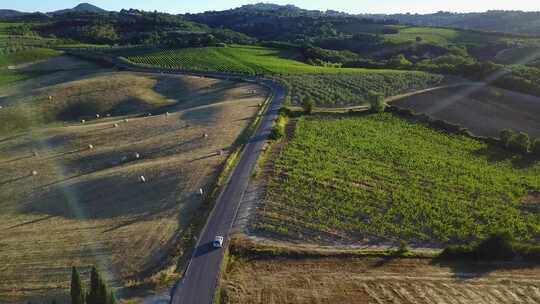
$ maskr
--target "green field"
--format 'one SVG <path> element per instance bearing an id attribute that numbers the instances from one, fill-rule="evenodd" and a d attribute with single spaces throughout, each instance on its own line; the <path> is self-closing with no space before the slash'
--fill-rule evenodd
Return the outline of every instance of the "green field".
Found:
<path id="1" fill-rule="evenodd" d="M 203 71 L 210 71 L 252 74 L 260 73 L 269 74 L 323 74 L 352 73 L 364 73 L 371 70 L 363 69 L 323 67 L 311 65 L 292 59 L 296 54 L 276 49 L 257 46 L 246 46 L 232 45 L 234 46 L 222 47 L 192 48 L 158 51 L 150 51 L 146 52 L 136 51 L 137 54 L 124 54 L 129 60 L 135 63 L 186 70 Z M 377 73 L 382 73 L 389 72 L 388 70 L 378 70 Z"/>
<path id="2" fill-rule="evenodd" d="M 11 53 L 4 54 L 0 54 L 0 68 L 6 67 L 12 65 L 16 65 L 35 61 L 42 60 L 55 56 L 61 55 L 61 52 L 55 50 L 43 48 L 33 48 L 31 49 L 23 50 Z"/>
<path id="3" fill-rule="evenodd" d="M 537 204 L 520 203 L 529 195 L 537 195 L 540 188 L 540 163 L 516 156 L 482 142 L 463 136 L 451 135 L 431 129 L 421 124 L 407 121 L 392 114 L 385 113 L 339 119 L 302 118 L 298 121 L 295 136 L 277 156 L 264 203 L 257 210 L 257 220 L 252 224 L 254 229 L 280 237 L 315 242 L 338 239 L 345 242 L 394 243 L 402 239 L 416 245 L 439 245 L 467 242 L 503 230 L 512 233 L 516 238 L 527 241 L 538 240 L 540 236 L 540 215 Z"/>
<path id="4" fill-rule="evenodd" d="M 446 46 L 453 44 L 463 44 L 471 46 L 481 46 L 490 43 L 516 42 L 528 44 L 538 44 L 538 39 L 532 38 L 522 38 L 509 36 L 493 33 L 485 33 L 444 28 L 426 27 L 396 27 L 399 29 L 399 33 L 395 34 L 387 34 L 383 37 L 388 41 L 396 43 L 415 42 L 417 37 L 422 38 L 422 42 L 425 42 L 437 45 Z"/>
<path id="5" fill-rule="evenodd" d="M 304 97 L 312 97 L 317 105 L 334 107 L 367 104 L 370 91 L 373 91 L 381 93 L 388 97 L 414 90 L 418 90 L 437 85 L 443 81 L 444 76 L 422 72 L 407 71 L 409 72 L 398 71 L 378 73 L 375 69 L 373 72 L 367 73 L 318 75 L 294 75 L 284 76 L 281 78 L 290 93 L 293 103 L 300 104 Z"/>

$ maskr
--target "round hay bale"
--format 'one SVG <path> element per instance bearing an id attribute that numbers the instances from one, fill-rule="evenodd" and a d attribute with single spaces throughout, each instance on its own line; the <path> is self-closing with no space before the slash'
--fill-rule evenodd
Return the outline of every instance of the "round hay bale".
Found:
<path id="1" fill-rule="evenodd" d="M 204 193 L 203 189 L 201 187 L 198 192 L 198 193 L 201 197 Z"/>
<path id="2" fill-rule="evenodd" d="M 88 147 L 88 149 L 92 150 L 93 148 L 94 150 L 94 146 L 91 144 L 89 144 Z"/>
<path id="3" fill-rule="evenodd" d="M 81 123 L 84 124 L 86 122 L 83 118 L 83 120 L 81 120 Z"/>
<path id="4" fill-rule="evenodd" d="M 118 128 L 119 127 L 118 123 L 114 123 L 113 126 L 114 128 Z"/>
<path id="5" fill-rule="evenodd" d="M 95 115 L 96 118 L 100 118 L 100 115 L 98 114 Z"/>
<path id="6" fill-rule="evenodd" d="M 203 136 L 203 138 L 207 139 L 209 136 L 207 133 L 204 133 Z"/>
<path id="7" fill-rule="evenodd" d="M 143 183 L 146 183 L 147 181 L 146 177 L 142 175 L 139 177 L 139 181 Z"/>
<path id="8" fill-rule="evenodd" d="M 140 154 L 136 152 L 134 155 L 135 160 L 136 159 L 140 159 Z"/>
<path id="9" fill-rule="evenodd" d="M 38 174 L 39 173 L 35 170 L 31 171 L 31 173 L 32 176 L 37 176 Z"/>

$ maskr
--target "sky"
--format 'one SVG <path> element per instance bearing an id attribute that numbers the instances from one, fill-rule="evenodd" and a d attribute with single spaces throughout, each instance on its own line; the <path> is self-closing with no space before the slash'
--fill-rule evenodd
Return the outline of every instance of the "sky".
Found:
<path id="1" fill-rule="evenodd" d="M 330 9 L 358 14 L 363 13 L 431 13 L 439 11 L 466 12 L 482 12 L 488 10 L 511 10 L 540 11 L 540 0 L 459 0 L 445 1 L 423 0 L 335 0 L 331 1 L 325 0 L 267 0 L 263 2 L 282 4 L 293 4 L 302 8 L 323 10 Z M 212 10 L 222 10 L 236 7 L 246 4 L 261 2 L 263 0 L 248 1 L 238 0 L 122 0 L 87 0 L 87 2 L 108 10 L 119 10 L 123 8 L 133 8 L 151 11 L 155 10 L 172 13 L 194 13 Z M 40 11 L 46 12 L 73 7 L 85 0 L 16 0 L 12 1 L 0 0 L 0 9 L 13 9 L 28 12 Z"/>

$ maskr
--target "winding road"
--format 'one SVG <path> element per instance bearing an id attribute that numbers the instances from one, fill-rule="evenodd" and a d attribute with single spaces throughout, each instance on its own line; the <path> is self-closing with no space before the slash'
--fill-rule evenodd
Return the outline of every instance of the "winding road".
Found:
<path id="1" fill-rule="evenodd" d="M 217 234 L 225 237 L 224 247 L 227 246 L 229 233 L 235 220 L 242 198 L 248 186 L 249 181 L 265 141 L 270 133 L 273 122 L 276 118 L 280 107 L 285 95 L 285 90 L 277 83 L 270 80 L 231 74 L 221 73 L 189 72 L 136 65 L 125 60 L 109 56 L 98 55 L 93 58 L 72 52 L 67 52 L 73 55 L 93 60 L 104 60 L 121 69 L 136 72 L 173 74 L 226 79 L 235 79 L 258 84 L 267 88 L 271 91 L 271 99 L 254 134 L 244 146 L 241 156 L 218 197 L 203 229 L 200 234 L 198 241 L 181 280 L 171 290 L 170 304 L 209 304 L 213 302 L 224 253 L 224 249 L 214 249 L 211 244 Z"/>

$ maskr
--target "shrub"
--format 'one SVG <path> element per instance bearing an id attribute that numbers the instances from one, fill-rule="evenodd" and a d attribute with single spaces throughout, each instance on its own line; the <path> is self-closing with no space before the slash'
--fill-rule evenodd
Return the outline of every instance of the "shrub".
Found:
<path id="1" fill-rule="evenodd" d="M 384 95 L 380 93 L 376 92 L 370 92 L 369 96 L 369 100 L 371 107 L 371 111 L 375 113 L 381 113 L 385 111 L 386 105 L 385 101 L 384 100 Z"/>
<path id="2" fill-rule="evenodd" d="M 531 142 L 529 136 L 525 133 L 521 132 L 516 136 L 512 137 L 509 144 L 510 148 L 516 151 L 524 153 L 529 153 L 531 145 Z"/>
<path id="3" fill-rule="evenodd" d="M 303 99 L 302 103 L 302 107 L 305 113 L 310 115 L 311 114 L 312 114 L 314 107 L 314 102 L 312 98 L 311 97 L 307 97 Z"/>
<path id="4" fill-rule="evenodd" d="M 535 140 L 532 145 L 531 150 L 534 156 L 540 157 L 540 138 L 539 138 Z"/>
<path id="5" fill-rule="evenodd" d="M 500 135 L 499 135 L 501 142 L 505 147 L 509 148 L 512 140 L 516 135 L 514 131 L 506 129 L 500 131 Z"/>
<path id="6" fill-rule="evenodd" d="M 285 134 L 285 129 L 287 122 L 287 117 L 282 114 L 281 113 L 278 117 L 271 130 L 269 137 L 272 140 L 277 140 L 282 138 Z"/>

